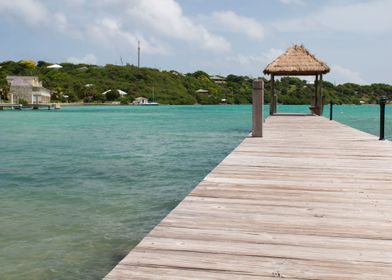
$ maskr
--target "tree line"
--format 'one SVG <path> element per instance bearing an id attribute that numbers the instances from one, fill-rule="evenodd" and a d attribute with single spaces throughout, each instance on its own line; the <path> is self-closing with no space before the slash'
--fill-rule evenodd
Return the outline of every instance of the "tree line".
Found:
<path id="1" fill-rule="evenodd" d="M 173 70 L 169 71 L 143 67 L 141 68 L 131 65 L 122 66 L 109 64 L 102 66 L 82 64 L 61 63 L 62 69 L 51 69 L 46 67 L 52 64 L 41 60 L 36 63 L 32 61 L 5 61 L 0 64 L 0 93 L 3 99 L 6 99 L 9 88 L 5 79 L 9 75 L 38 76 L 43 83 L 43 86 L 52 91 L 52 102 L 79 102 L 98 103 L 114 101 L 119 101 L 125 104 L 133 101 L 135 97 L 143 96 L 163 104 L 217 104 L 221 103 L 234 104 L 251 104 L 252 82 L 253 78 L 246 76 L 228 75 L 224 83 L 215 83 L 205 71 L 198 71 L 191 73 L 183 74 Z M 335 85 L 324 80 L 323 87 L 323 92 L 326 102 L 332 101 L 337 104 L 347 104 L 376 103 L 381 95 L 392 96 L 392 85 L 379 83 L 368 85 L 361 85 L 350 83 Z M 279 104 L 309 104 L 314 91 L 314 84 L 295 77 L 283 77 L 275 82 L 276 91 L 279 95 Z M 265 102 L 269 102 L 271 94 L 269 81 L 263 77 L 265 84 Z M 117 90 L 125 91 L 127 95 L 121 97 Z M 199 88 L 205 90 L 198 92 Z"/>

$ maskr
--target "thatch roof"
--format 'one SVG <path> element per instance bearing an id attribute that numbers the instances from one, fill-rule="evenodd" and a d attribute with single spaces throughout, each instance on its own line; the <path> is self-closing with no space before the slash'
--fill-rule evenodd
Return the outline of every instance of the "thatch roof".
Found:
<path id="1" fill-rule="evenodd" d="M 268 65 L 263 72 L 264 74 L 283 75 L 308 75 L 325 74 L 329 72 L 330 68 L 323 62 L 319 60 L 312 54 L 302 45 L 294 45 Z"/>

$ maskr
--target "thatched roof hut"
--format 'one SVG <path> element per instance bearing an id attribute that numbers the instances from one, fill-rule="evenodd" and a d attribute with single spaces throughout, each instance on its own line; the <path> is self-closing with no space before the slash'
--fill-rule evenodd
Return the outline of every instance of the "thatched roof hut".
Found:
<path id="1" fill-rule="evenodd" d="M 310 110 L 315 114 L 322 115 L 324 104 L 324 98 L 322 94 L 322 84 L 323 74 L 329 73 L 330 69 L 327 64 L 319 60 L 302 45 L 294 45 L 268 65 L 262 73 L 271 75 L 271 91 L 272 93 L 270 105 L 270 114 L 276 114 L 277 110 L 278 96 L 275 92 L 274 86 L 275 82 L 274 80 L 275 76 L 296 76 L 315 75 L 315 95 L 311 102 Z"/>
<path id="2" fill-rule="evenodd" d="M 323 62 L 319 60 L 312 54 L 302 45 L 294 45 L 268 65 L 263 72 L 264 74 L 281 75 L 310 75 L 325 74 L 329 72 L 330 68 Z"/>

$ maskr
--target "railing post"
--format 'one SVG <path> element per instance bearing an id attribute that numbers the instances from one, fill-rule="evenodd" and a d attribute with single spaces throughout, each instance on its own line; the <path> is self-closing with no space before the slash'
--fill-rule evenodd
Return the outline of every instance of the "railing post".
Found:
<path id="1" fill-rule="evenodd" d="M 263 109 L 264 103 L 264 81 L 262 80 L 255 80 L 253 81 L 252 102 L 252 137 L 262 137 L 263 135 L 263 115 L 264 107 Z"/>
<path id="2" fill-rule="evenodd" d="M 334 119 L 333 118 L 333 103 L 331 99 L 330 104 L 330 120 Z"/>
<path id="3" fill-rule="evenodd" d="M 380 136 L 379 140 L 383 140 L 385 139 L 384 135 L 385 127 L 385 106 L 387 99 L 385 96 L 381 96 L 379 100 L 380 108 Z"/>

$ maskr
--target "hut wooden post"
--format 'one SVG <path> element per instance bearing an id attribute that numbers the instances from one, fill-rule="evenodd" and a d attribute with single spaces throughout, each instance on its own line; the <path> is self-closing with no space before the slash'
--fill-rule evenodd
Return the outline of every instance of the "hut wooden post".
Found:
<path id="1" fill-rule="evenodd" d="M 319 102 L 318 93 L 319 93 L 318 88 L 319 82 L 318 77 L 319 77 L 317 73 L 315 77 L 314 88 L 314 100 L 311 105 L 313 107 L 312 112 L 318 115 L 319 109 L 319 105 L 318 107 Z"/>
<path id="2" fill-rule="evenodd" d="M 320 74 L 319 87 L 319 110 L 320 114 L 319 115 L 321 116 L 323 112 L 324 104 L 324 99 L 322 91 L 323 83 L 323 76 L 324 75 Z"/>
<path id="3" fill-rule="evenodd" d="M 315 80 L 314 84 L 315 90 L 314 94 L 315 98 L 314 106 L 317 107 L 318 105 L 318 75 L 315 76 Z"/>
<path id="4" fill-rule="evenodd" d="M 277 113 L 277 108 L 278 100 L 278 96 L 275 92 L 274 95 L 274 114 Z"/>
<path id="5" fill-rule="evenodd" d="M 253 81 L 252 102 L 252 137 L 262 137 L 263 135 L 263 125 L 264 117 L 263 119 L 264 105 L 264 81 L 262 80 L 255 80 Z"/>
<path id="6" fill-rule="evenodd" d="M 270 108 L 270 115 L 273 115 L 275 112 L 275 104 L 274 106 L 275 98 L 275 85 L 274 76 L 272 73 L 271 78 L 271 91 Z"/>

